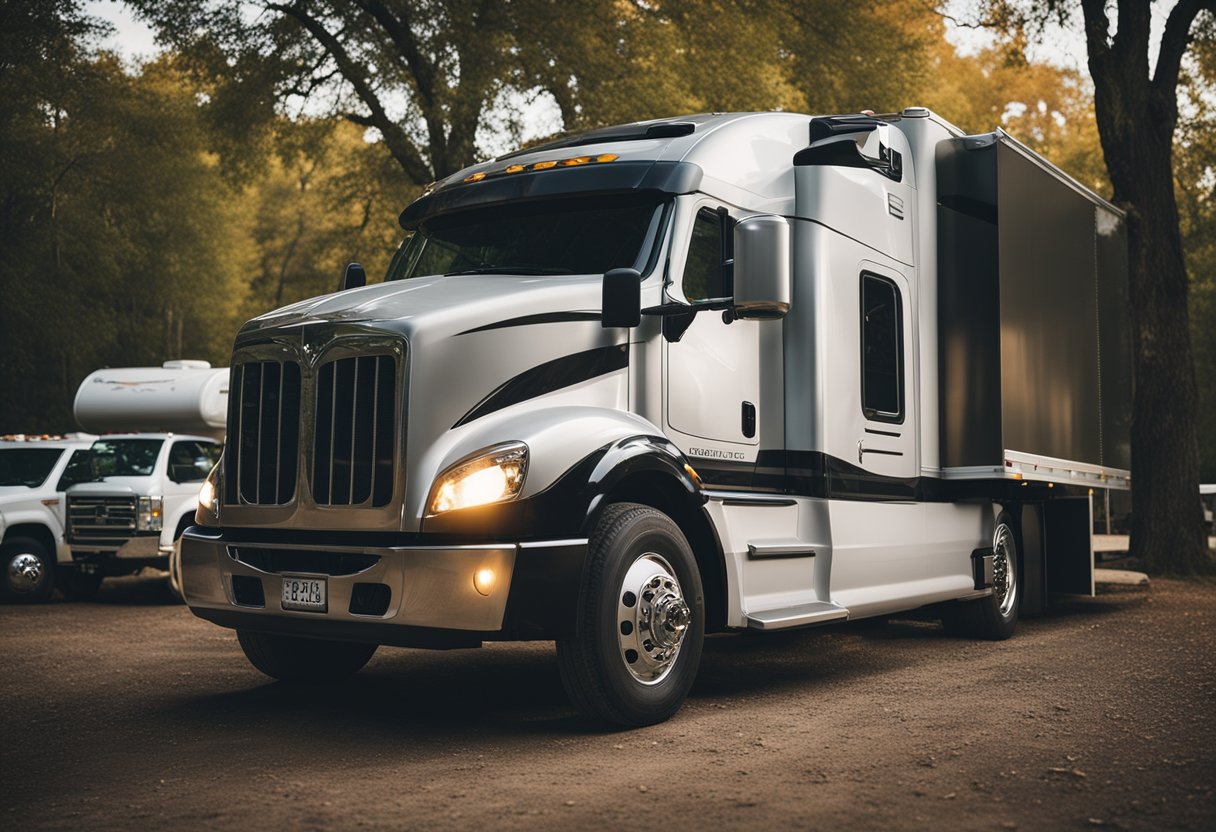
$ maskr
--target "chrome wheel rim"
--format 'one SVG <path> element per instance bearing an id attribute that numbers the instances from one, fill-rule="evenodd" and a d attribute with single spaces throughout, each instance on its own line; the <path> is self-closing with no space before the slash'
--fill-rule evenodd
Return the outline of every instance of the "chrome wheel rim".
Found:
<path id="1" fill-rule="evenodd" d="M 994 532 L 993 549 L 993 593 L 1000 616 L 1006 620 L 1011 617 L 1015 608 L 1018 593 L 1017 578 L 1016 548 L 1012 531 L 1006 523 L 1000 523 Z"/>
<path id="2" fill-rule="evenodd" d="M 31 553 L 20 553 L 15 555 L 9 560 L 7 573 L 9 586 L 17 593 L 31 593 L 38 589 L 45 578 L 46 565 L 40 557 Z"/>
<path id="3" fill-rule="evenodd" d="M 674 571 L 668 562 L 657 553 L 649 552 L 637 558 L 627 571 L 617 594 L 617 635 L 620 659 L 634 680 L 646 685 L 658 684 L 671 672 L 692 619 L 692 615 Z"/>

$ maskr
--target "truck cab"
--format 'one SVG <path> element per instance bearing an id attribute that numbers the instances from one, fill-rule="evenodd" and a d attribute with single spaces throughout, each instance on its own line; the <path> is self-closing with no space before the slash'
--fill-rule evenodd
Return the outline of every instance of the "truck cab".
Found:
<path id="1" fill-rule="evenodd" d="M 76 475 L 88 479 L 70 487 L 66 495 L 66 539 L 72 553 L 64 590 L 78 599 L 94 595 L 104 577 L 136 573 L 147 566 L 168 571 L 170 556 L 183 530 L 192 523 L 198 504 L 199 487 L 218 460 L 223 446 L 212 437 L 161 433 L 104 435 L 91 445 L 87 458 L 88 471 Z"/>
<path id="2" fill-rule="evenodd" d="M 0 558 L 4 571 L 0 589 L 0 600 L 8 602 L 37 602 L 49 599 L 56 585 L 56 565 L 70 563 L 71 553 L 64 536 L 64 494 L 73 483 L 75 474 L 85 463 L 94 437 L 78 435 L 70 438 L 43 439 L 7 438 L 0 440 Z"/>

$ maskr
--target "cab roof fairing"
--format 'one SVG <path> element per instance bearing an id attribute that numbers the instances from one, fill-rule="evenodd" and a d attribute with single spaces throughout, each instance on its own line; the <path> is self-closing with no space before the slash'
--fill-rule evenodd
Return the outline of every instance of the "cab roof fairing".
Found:
<path id="1" fill-rule="evenodd" d="M 785 113 L 741 113 L 686 116 L 612 127 L 575 136 L 471 166 L 431 185 L 425 193 L 403 211 L 399 219 L 403 228 L 413 230 L 427 217 L 458 210 L 509 201 L 571 195 L 582 192 L 651 192 L 673 194 L 704 192 L 747 210 L 792 214 L 794 202 L 793 154 L 807 145 L 810 116 Z M 598 141 L 631 130 L 643 137 L 647 126 L 692 123 L 692 132 L 668 137 Z M 606 153 L 617 157 L 611 161 L 533 171 L 530 166 L 540 162 L 586 156 L 593 159 Z M 508 165 L 524 167 L 520 172 L 505 174 Z M 581 138 L 595 138 L 595 144 L 581 144 Z M 479 173 L 485 175 L 480 181 L 466 181 Z"/>

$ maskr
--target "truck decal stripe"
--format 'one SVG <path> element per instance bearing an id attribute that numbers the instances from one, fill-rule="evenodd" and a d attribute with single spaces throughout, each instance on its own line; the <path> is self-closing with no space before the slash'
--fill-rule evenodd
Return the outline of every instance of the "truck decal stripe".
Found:
<path id="1" fill-rule="evenodd" d="M 457 334 L 461 335 L 497 329 L 538 324 L 584 321 L 598 321 L 602 318 L 600 312 L 586 311 L 567 311 L 536 314 L 497 321 L 467 330 Z"/>
<path id="2" fill-rule="evenodd" d="M 495 411 L 628 367 L 628 344 L 614 344 L 577 353 L 546 362 L 523 372 L 505 382 L 480 402 L 453 425 L 454 429 Z"/>

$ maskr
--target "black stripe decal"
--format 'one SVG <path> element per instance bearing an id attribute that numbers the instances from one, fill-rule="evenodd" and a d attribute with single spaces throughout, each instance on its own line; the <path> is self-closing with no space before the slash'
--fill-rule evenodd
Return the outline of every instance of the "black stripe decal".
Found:
<path id="1" fill-rule="evenodd" d="M 525 371 L 505 382 L 474 407 L 453 425 L 454 429 L 503 408 L 628 367 L 628 348 L 626 344 L 617 344 L 593 349 L 552 360 Z"/>
<path id="2" fill-rule="evenodd" d="M 533 314 L 494 322 L 458 333 L 460 335 L 505 328 L 538 324 L 584 321 L 599 321 L 601 317 L 601 312 L 585 311 L 570 311 Z"/>

